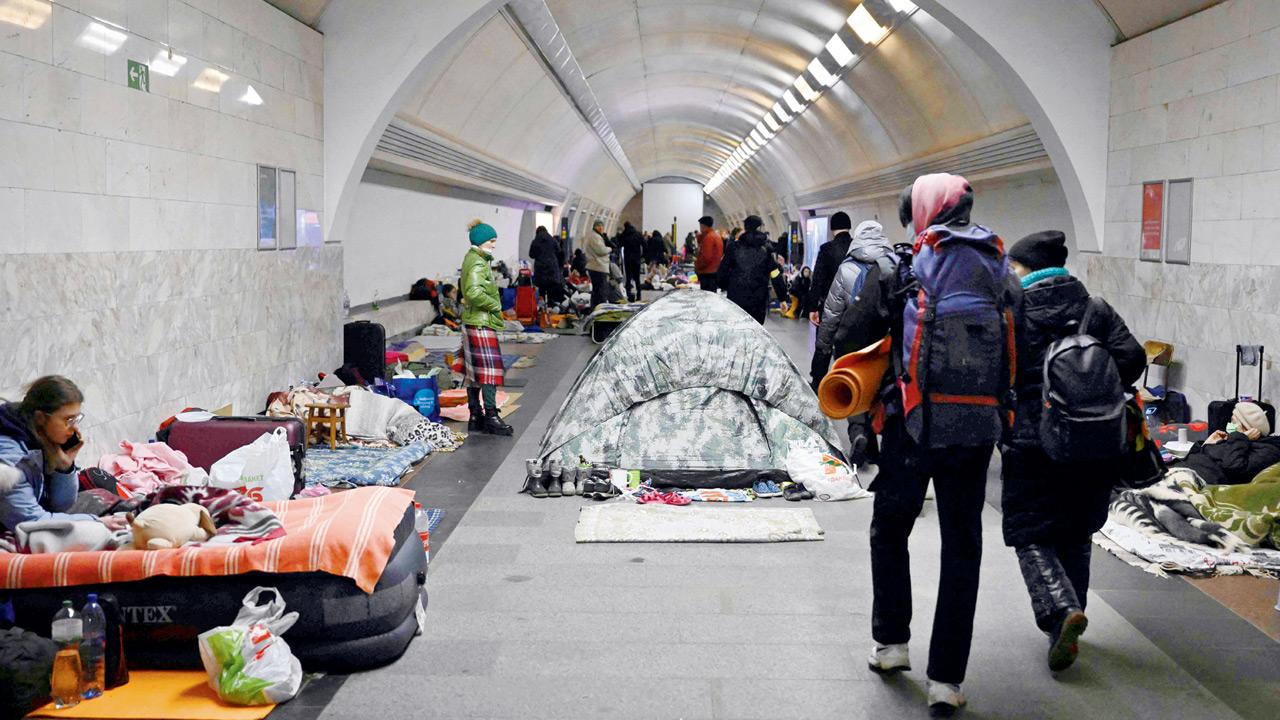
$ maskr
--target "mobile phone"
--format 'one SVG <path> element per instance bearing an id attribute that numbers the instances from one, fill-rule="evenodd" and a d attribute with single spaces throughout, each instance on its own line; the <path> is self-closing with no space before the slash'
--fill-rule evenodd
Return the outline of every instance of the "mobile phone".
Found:
<path id="1" fill-rule="evenodd" d="M 73 432 L 72 436 L 68 438 L 68 440 L 61 444 L 60 447 L 63 451 L 70 451 L 81 445 L 83 443 L 83 439 L 78 432 Z"/>

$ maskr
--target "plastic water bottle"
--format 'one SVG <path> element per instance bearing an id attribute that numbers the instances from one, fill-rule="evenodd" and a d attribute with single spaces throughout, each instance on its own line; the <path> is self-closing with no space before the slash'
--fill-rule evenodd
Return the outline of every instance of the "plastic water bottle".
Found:
<path id="1" fill-rule="evenodd" d="M 429 512 L 423 508 L 420 503 L 414 502 L 415 510 L 414 525 L 417 532 L 423 545 L 425 555 L 428 563 L 430 558 L 429 539 Z"/>
<path id="2" fill-rule="evenodd" d="M 82 673 L 80 653 L 80 645 L 83 634 L 82 617 L 73 609 L 71 601 L 66 600 L 53 619 L 51 636 L 58 648 L 53 665 L 51 679 L 51 693 L 57 708 L 65 708 L 77 705 L 81 701 Z"/>
<path id="3" fill-rule="evenodd" d="M 106 616 L 104 610 L 99 603 L 97 594 L 90 593 L 82 611 L 83 625 L 83 636 L 80 645 L 80 651 L 83 676 L 83 689 L 82 696 L 86 699 L 96 698 L 102 694 L 105 686 Z"/>

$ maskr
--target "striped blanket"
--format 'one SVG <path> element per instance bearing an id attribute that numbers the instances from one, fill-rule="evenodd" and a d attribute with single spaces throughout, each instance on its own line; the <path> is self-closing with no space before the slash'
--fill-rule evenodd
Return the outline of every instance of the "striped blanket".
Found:
<path id="1" fill-rule="evenodd" d="M 397 488 L 369 487 L 316 498 L 262 503 L 282 521 L 287 536 L 261 543 L 209 544 L 172 549 L 58 553 L 45 555 L 0 554 L 0 589 L 59 587 L 134 581 L 156 576 L 216 576 L 235 575 L 256 571 L 279 573 L 319 571 L 350 578 L 364 591 L 371 594 L 395 546 L 394 531 L 414 497 L 412 491 Z"/>

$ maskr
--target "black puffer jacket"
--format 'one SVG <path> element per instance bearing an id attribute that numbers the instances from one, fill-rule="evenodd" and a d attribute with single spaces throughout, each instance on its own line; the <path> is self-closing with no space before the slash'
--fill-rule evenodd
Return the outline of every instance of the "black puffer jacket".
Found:
<path id="1" fill-rule="evenodd" d="M 666 246 L 661 233 L 654 231 L 647 240 L 645 244 L 645 261 L 651 264 L 660 264 L 666 262 Z"/>
<path id="2" fill-rule="evenodd" d="M 1251 440 L 1241 432 L 1229 434 L 1226 439 L 1214 444 L 1196 443 L 1187 457 L 1173 464 L 1177 467 L 1185 467 L 1193 470 L 1208 484 L 1242 484 L 1251 482 L 1263 470 L 1280 462 L 1280 437 L 1272 436 Z"/>
<path id="3" fill-rule="evenodd" d="M 778 267 L 771 254 L 772 249 L 765 234 L 758 231 L 749 231 L 740 235 L 737 241 L 726 244 L 724 255 L 718 273 L 720 287 L 726 291 L 728 298 L 762 324 L 767 316 L 771 273 Z"/>
<path id="4" fill-rule="evenodd" d="M 637 267 L 641 264 L 644 253 L 645 240 L 643 235 L 628 223 L 621 234 L 617 237 L 617 241 L 623 252 L 623 265 L 630 267 Z"/>
<path id="5" fill-rule="evenodd" d="M 1016 547 L 1036 543 L 1085 542 L 1105 521 L 1110 492 L 1116 480 L 1113 463 L 1082 465 L 1064 465 L 1051 461 L 1041 448 L 1038 431 L 1043 380 L 1043 360 L 1050 343 L 1073 332 L 1073 326 L 1084 314 L 1090 298 L 1084 285 L 1070 275 L 1044 279 L 1024 289 L 1018 348 L 1017 412 L 1014 425 L 1002 444 L 1002 495 L 1003 527 L 1006 544 Z M 1116 312 L 1102 301 L 1090 321 L 1089 333 L 1103 342 L 1115 360 L 1121 380 L 1127 386 L 1137 381 L 1145 366 L 1145 351 Z"/>
<path id="6" fill-rule="evenodd" d="M 559 242 L 544 229 L 536 234 L 530 246 L 529 254 L 533 262 L 534 279 L 537 284 L 544 286 L 558 285 L 563 282 L 563 271 L 564 257 Z"/>

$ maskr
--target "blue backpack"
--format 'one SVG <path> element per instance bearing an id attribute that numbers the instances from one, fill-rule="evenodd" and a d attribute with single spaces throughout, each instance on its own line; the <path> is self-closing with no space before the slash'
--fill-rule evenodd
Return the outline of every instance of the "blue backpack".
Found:
<path id="1" fill-rule="evenodd" d="M 1016 350 L 1012 309 L 1008 304 L 1009 270 L 1002 240 L 983 226 L 973 225 L 960 229 L 932 225 L 917 238 L 912 266 L 915 293 L 907 296 L 903 314 L 900 385 L 907 431 L 917 443 L 930 448 L 953 446 L 976 447 L 996 442 L 1012 419 L 1012 390 L 1016 373 Z"/>

